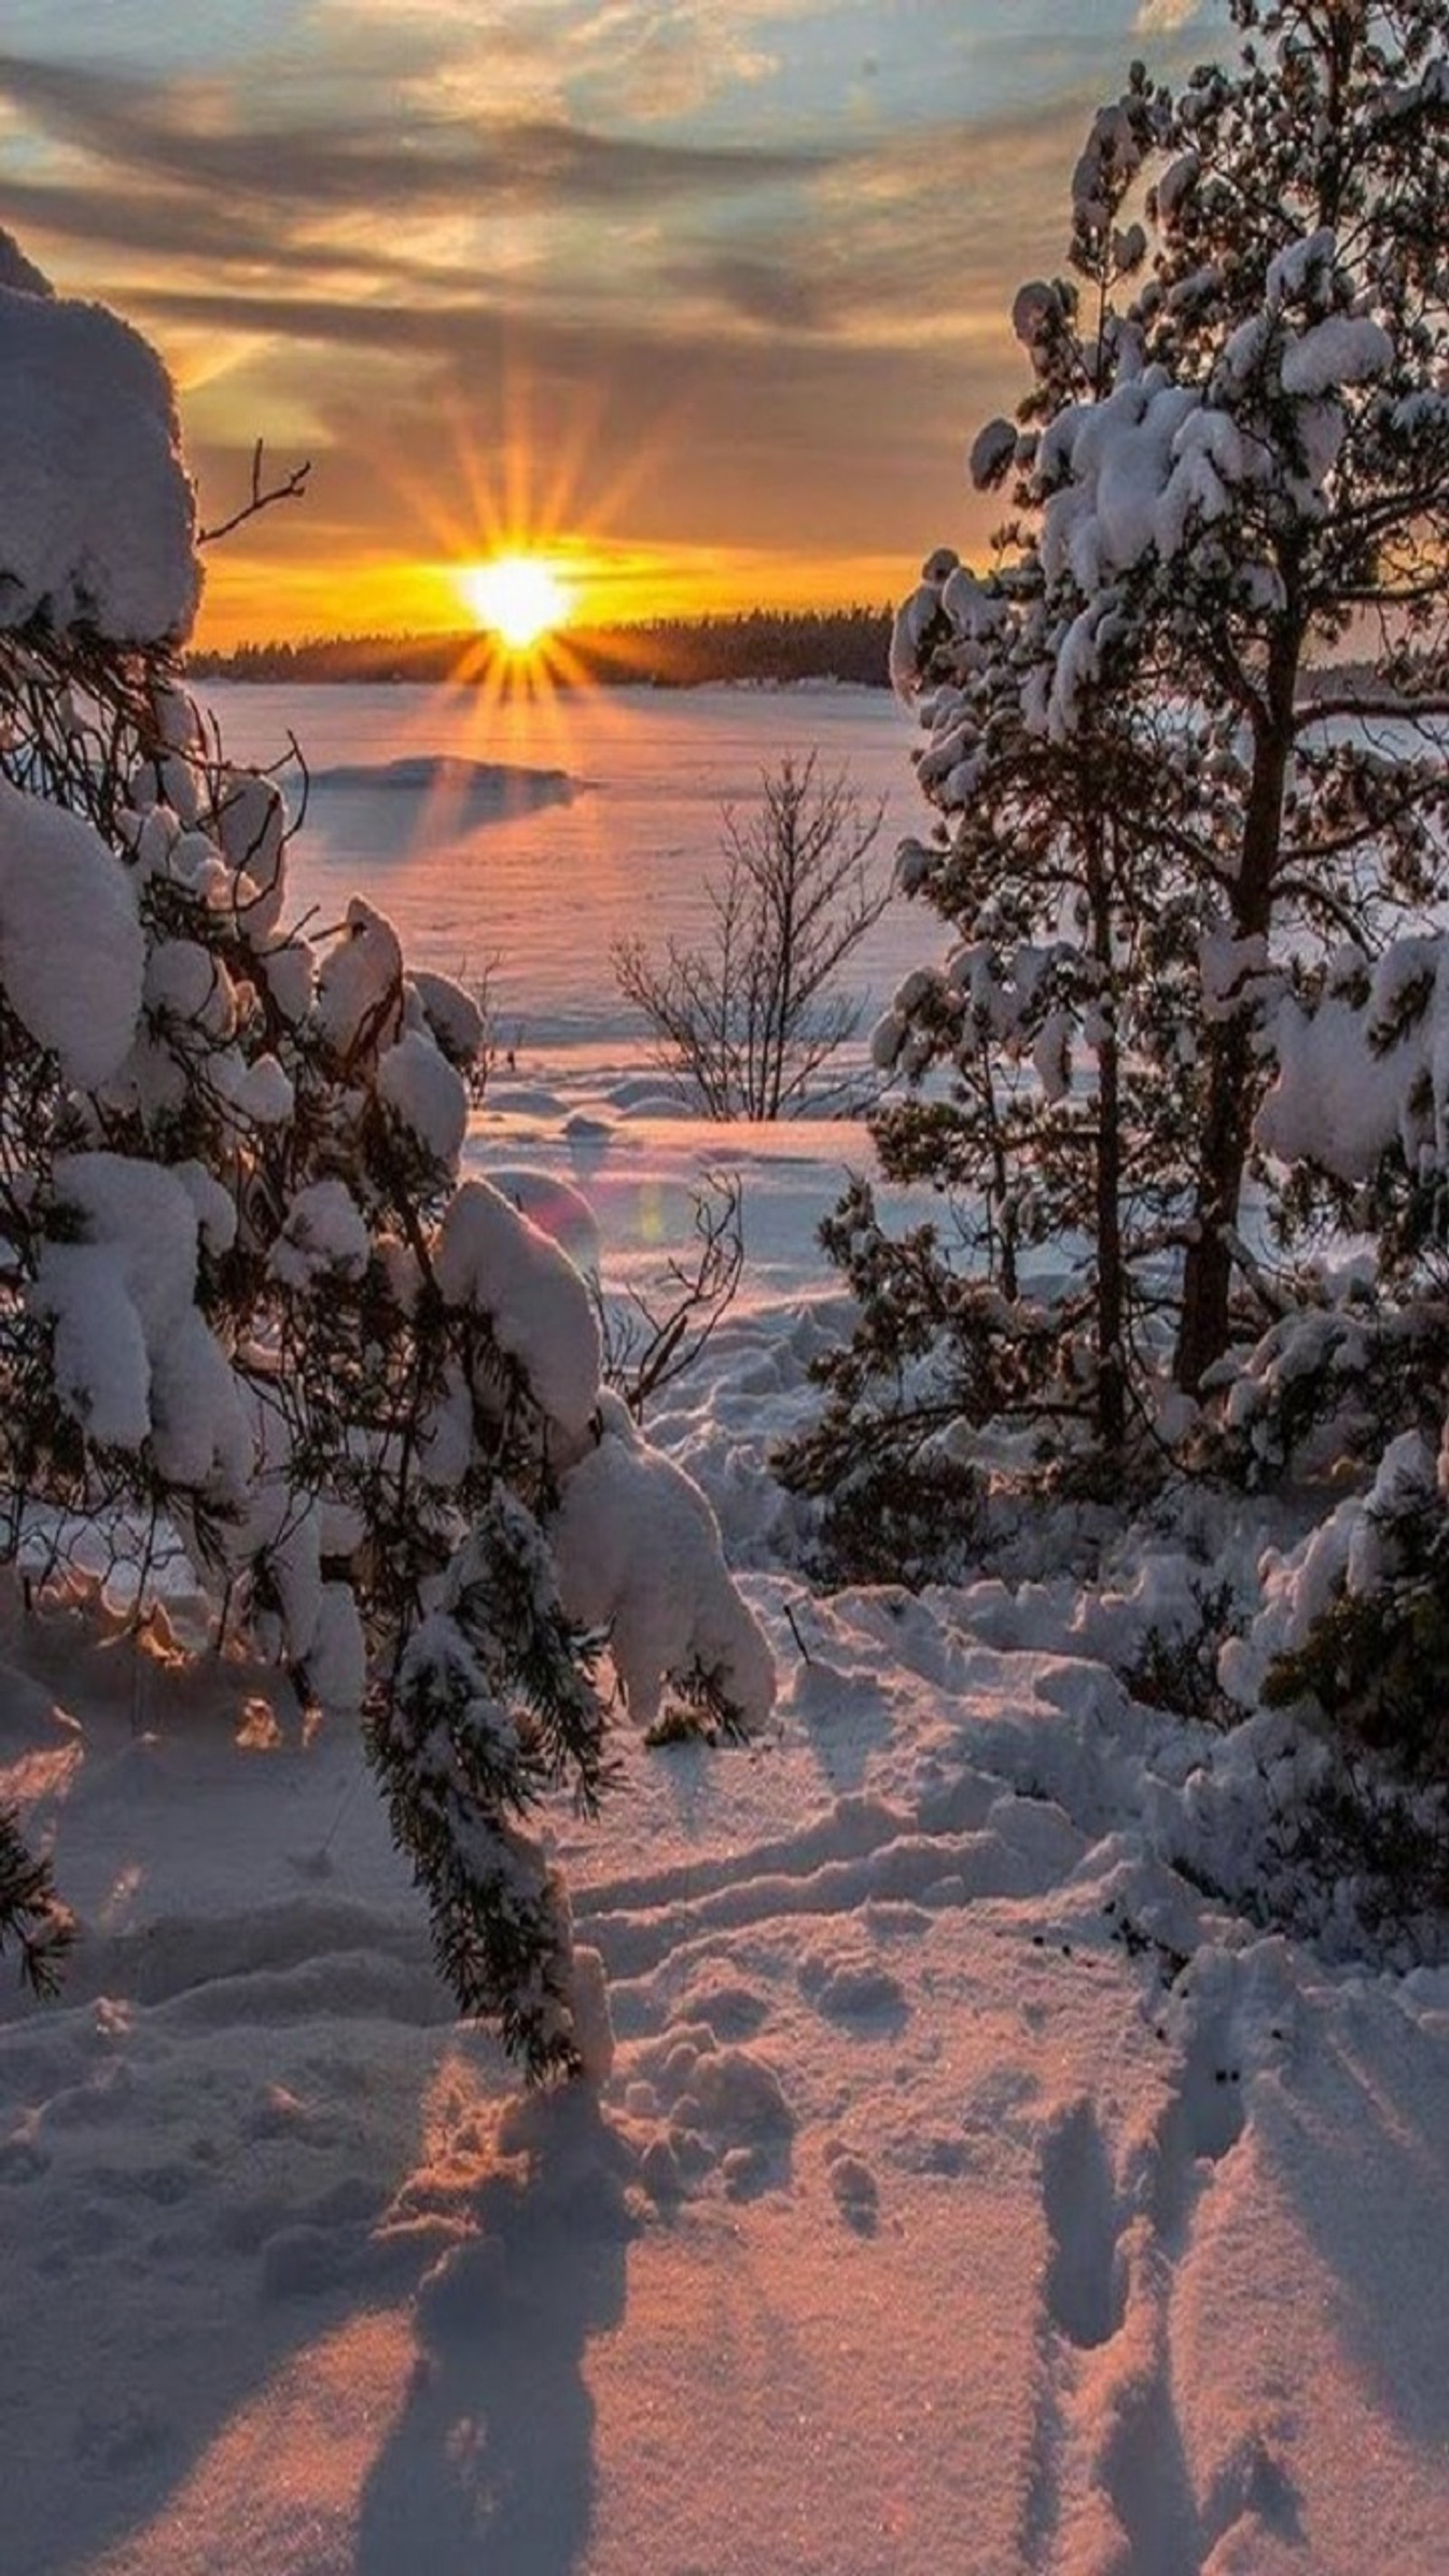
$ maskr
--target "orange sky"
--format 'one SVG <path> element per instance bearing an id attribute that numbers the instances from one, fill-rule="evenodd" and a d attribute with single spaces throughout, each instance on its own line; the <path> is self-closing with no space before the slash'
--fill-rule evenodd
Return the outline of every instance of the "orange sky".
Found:
<path id="1" fill-rule="evenodd" d="M 1006 318 L 1017 283 L 1061 263 L 1068 178 L 1087 116 L 1141 49 L 1168 71 L 1222 30 L 1223 0 L 660 0 L 194 0 L 180 13 L 114 0 L 93 11 L 6 0 L 0 49 L 0 219 L 63 292 L 103 296 L 158 344 L 175 372 L 204 524 L 226 518 L 245 495 L 256 438 L 279 473 L 311 459 L 308 493 L 210 549 L 200 642 L 461 625 L 469 613 L 453 571 L 504 544 L 556 553 L 586 620 L 894 599 L 938 543 L 980 548 L 993 512 L 968 492 L 962 461 L 979 422 L 1016 401 L 1024 373 Z"/>

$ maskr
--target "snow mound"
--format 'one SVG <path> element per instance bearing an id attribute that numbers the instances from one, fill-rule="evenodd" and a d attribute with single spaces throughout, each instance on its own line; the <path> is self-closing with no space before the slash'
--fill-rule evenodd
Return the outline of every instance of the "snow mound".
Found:
<path id="1" fill-rule="evenodd" d="M 310 778 L 310 789 L 324 793 L 377 795 L 431 800 L 438 808 L 437 820 L 471 824 L 511 818 L 528 811 L 574 800 L 580 785 L 566 770 L 469 761 L 454 755 L 410 755 L 376 763 L 342 763 L 318 769 Z"/>

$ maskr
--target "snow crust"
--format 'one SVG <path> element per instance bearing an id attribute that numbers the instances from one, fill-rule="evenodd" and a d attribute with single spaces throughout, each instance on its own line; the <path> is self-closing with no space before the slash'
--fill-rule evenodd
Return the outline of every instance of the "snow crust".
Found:
<path id="1" fill-rule="evenodd" d="M 338 1059 L 348 1067 L 367 1055 L 376 1056 L 397 1037 L 401 1027 L 403 975 L 402 949 L 392 921 L 357 896 L 346 907 L 346 939 L 330 949 L 317 977 L 315 1008 L 317 1023 Z"/>
<path id="2" fill-rule="evenodd" d="M 1078 222 L 1097 229 L 1109 222 L 1123 187 L 1129 183 L 1141 165 L 1141 153 L 1128 114 L 1121 105 L 1112 104 L 1098 111 L 1072 177 L 1071 194 L 1073 213 Z"/>
<path id="3" fill-rule="evenodd" d="M 52 1321 L 55 1337 L 55 1382 L 60 1399 L 98 1443 L 135 1451 L 150 1439 L 160 1473 L 187 1487 L 217 1480 L 239 1494 L 251 1464 L 251 1436 L 230 1365 L 194 1304 L 199 1234 L 196 1211 L 184 1181 L 155 1163 L 98 1151 L 58 1158 L 53 1175 L 57 1209 L 66 1219 L 66 1237 L 46 1244 L 30 1300 L 36 1312 Z"/>
<path id="4" fill-rule="evenodd" d="M 470 1066 L 484 1050 L 487 1033 L 484 1013 L 476 997 L 455 979 L 414 965 L 408 970 L 409 1003 L 415 1003 L 419 1016 L 450 1063 L 460 1067 Z"/>
<path id="5" fill-rule="evenodd" d="M 426 1030 L 408 1030 L 385 1054 L 379 1067 L 377 1088 L 381 1099 L 433 1162 L 450 1170 L 455 1164 L 467 1131 L 469 1111 L 468 1097 L 461 1078 Z"/>
<path id="6" fill-rule="evenodd" d="M 1440 935 L 1399 938 L 1366 976 L 1356 954 L 1311 1008 L 1287 995 L 1275 1016 L 1273 1038 L 1277 1075 L 1257 1118 L 1258 1140 L 1273 1154 L 1312 1161 L 1343 1180 L 1367 1179 L 1391 1145 L 1398 1144 L 1410 1169 L 1442 1165 L 1449 1153 L 1449 947 Z"/>
<path id="7" fill-rule="evenodd" d="M 1285 392 L 1317 399 L 1335 388 L 1372 381 L 1392 366 L 1394 345 L 1385 329 L 1370 318 L 1335 315 L 1318 322 L 1290 340 L 1282 356 L 1281 379 Z"/>
<path id="8" fill-rule="evenodd" d="M 331 1272 L 357 1279 L 366 1268 L 371 1252 L 371 1236 L 366 1220 L 345 1180 L 333 1175 L 305 1185 L 292 1195 L 284 1225 L 270 1256 L 272 1271 L 294 1288 L 323 1283 Z"/>
<path id="9" fill-rule="evenodd" d="M 998 481 L 1015 456 L 1018 443 L 1018 432 L 1014 423 L 1002 417 L 987 422 L 977 434 L 969 453 L 968 472 L 973 486 L 978 489 L 990 488 Z"/>

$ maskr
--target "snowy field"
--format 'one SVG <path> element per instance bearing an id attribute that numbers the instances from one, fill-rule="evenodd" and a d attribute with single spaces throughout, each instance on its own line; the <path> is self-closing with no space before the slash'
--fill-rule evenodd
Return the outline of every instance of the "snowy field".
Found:
<path id="1" fill-rule="evenodd" d="M 611 937 L 692 935 L 722 799 L 747 805 L 763 765 L 812 747 L 892 805 L 881 847 L 918 824 L 904 719 L 884 696 L 852 691 L 621 693 L 479 721 L 474 703 L 399 691 L 214 691 L 231 750 L 270 758 L 295 728 L 315 779 L 293 884 L 330 921 L 354 884 L 397 921 L 413 963 L 491 976 L 503 1057 L 470 1152 L 558 1215 L 611 1281 L 645 1278 L 688 1229 L 690 1181 L 709 1163 L 742 1175 L 748 1260 L 743 1292 L 700 1367 L 660 1399 L 649 1428 L 705 1484 L 778 1659 L 781 1692 L 769 1734 L 746 1751 L 620 1742 L 626 1779 L 596 1827 L 558 1818 L 580 1937 L 604 1962 L 614 2058 L 600 2086 L 524 2100 L 489 2041 L 455 2019 L 429 1964 L 425 1922 L 348 1728 L 303 1723 L 266 1674 L 242 1662 L 180 1667 L 160 1626 L 143 1648 L 4 1603 L 0 1792 L 46 1833 L 84 1933 L 58 2005 L 0 1996 L 0 2255 L 8 2302 L 0 2381 L 2 2576 L 877 2576 L 1436 2576 L 1449 2562 L 1449 2366 L 1440 2251 L 1449 2238 L 1449 1970 L 1369 1971 L 1202 1892 L 1232 1882 L 1277 1740 L 1266 1725 L 1234 1745 L 1136 1706 L 1113 1670 L 1182 1577 L 1148 1561 L 1089 1619 L 1068 1583 L 815 1597 L 791 1567 L 801 1532 L 766 1460 L 813 1403 L 805 1372 L 835 1299 L 812 1234 L 866 1140 L 839 1126 L 706 1130 L 671 1104 L 606 973 Z M 861 956 L 877 1004 L 931 934 L 897 912 Z"/>

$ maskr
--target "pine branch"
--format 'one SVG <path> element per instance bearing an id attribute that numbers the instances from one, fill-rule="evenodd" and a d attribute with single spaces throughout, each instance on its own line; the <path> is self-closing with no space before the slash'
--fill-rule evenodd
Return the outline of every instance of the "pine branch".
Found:
<path id="1" fill-rule="evenodd" d="M 56 1896 L 50 1861 L 31 1854 L 23 1839 L 16 1810 L 0 1808 L 0 1952 L 10 1940 L 19 1945 L 21 1977 L 37 1995 L 53 1995 L 59 1986 L 63 1963 L 74 1942 L 76 1930 L 74 1919 Z"/>

